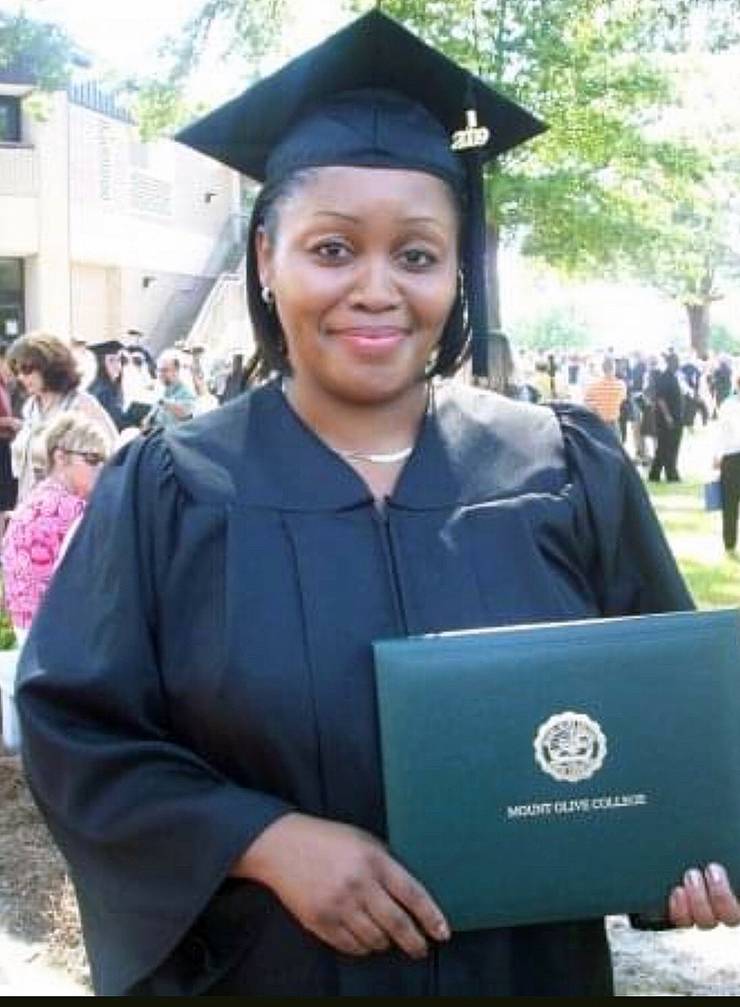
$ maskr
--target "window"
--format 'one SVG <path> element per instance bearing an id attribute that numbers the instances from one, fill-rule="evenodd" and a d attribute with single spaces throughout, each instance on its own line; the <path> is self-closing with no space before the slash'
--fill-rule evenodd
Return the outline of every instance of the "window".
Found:
<path id="1" fill-rule="evenodd" d="M 0 257 L 0 341 L 10 341 L 19 335 L 24 331 L 24 272 L 22 259 Z"/>
<path id="2" fill-rule="evenodd" d="M 0 142 L 20 142 L 21 138 L 21 128 L 20 99 L 14 96 L 0 95 Z"/>

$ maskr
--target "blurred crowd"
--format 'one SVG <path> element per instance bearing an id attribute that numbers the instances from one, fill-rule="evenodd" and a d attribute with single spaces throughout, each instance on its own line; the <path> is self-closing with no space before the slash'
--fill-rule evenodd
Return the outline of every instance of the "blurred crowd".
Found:
<path id="1" fill-rule="evenodd" d="M 216 408 L 247 388 L 255 368 L 237 352 L 228 359 L 213 359 L 200 347 L 167 349 L 155 359 L 145 346 L 113 339 L 91 344 L 73 341 L 70 345 L 50 333 L 32 332 L 0 348 L 0 501 L 4 602 L 19 640 L 24 638 L 56 568 L 82 516 L 100 470 L 113 451 L 143 432 L 176 424 Z"/>
<path id="2" fill-rule="evenodd" d="M 669 346 L 662 354 L 646 354 L 638 350 L 628 354 L 621 354 L 611 349 L 596 353 L 579 353 L 566 351 L 510 353 L 504 391 L 511 396 L 534 402 L 569 401 L 586 406 L 596 412 L 613 429 L 637 464 L 647 469 L 649 479 L 657 481 L 663 476 L 669 481 L 679 481 L 678 460 L 683 432 L 699 424 L 706 426 L 710 419 L 717 419 L 721 406 L 733 393 L 734 382 L 740 374 L 740 359 L 733 360 L 728 354 L 710 354 L 705 360 L 693 352 L 680 353 Z"/>

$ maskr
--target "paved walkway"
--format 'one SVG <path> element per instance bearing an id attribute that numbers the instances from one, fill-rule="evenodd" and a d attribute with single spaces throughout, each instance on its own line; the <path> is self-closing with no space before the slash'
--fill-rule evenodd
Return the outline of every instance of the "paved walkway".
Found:
<path id="1" fill-rule="evenodd" d="M 65 972 L 43 965 L 39 961 L 40 949 L 38 945 L 30 945 L 0 932 L 0 996 L 91 996 L 90 990 L 74 982 Z"/>

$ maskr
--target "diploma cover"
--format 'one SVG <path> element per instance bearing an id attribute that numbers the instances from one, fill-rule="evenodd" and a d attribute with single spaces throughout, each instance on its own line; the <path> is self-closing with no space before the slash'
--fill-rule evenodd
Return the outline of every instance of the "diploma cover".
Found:
<path id="1" fill-rule="evenodd" d="M 740 611 L 725 609 L 501 628 L 381 641 L 373 644 L 390 851 L 432 892 L 455 930 L 584 918 L 661 908 L 686 868 L 720 861 L 738 886 L 740 872 Z"/>

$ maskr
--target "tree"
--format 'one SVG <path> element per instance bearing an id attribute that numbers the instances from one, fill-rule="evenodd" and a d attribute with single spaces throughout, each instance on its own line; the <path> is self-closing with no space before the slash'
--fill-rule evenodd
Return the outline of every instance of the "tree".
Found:
<path id="1" fill-rule="evenodd" d="M 67 87 L 74 65 L 83 61 L 83 57 L 70 37 L 57 25 L 32 19 L 23 13 L 15 14 L 0 12 L 0 74 L 9 78 L 11 74 L 18 75 L 46 91 L 51 91 Z"/>
<path id="2" fill-rule="evenodd" d="M 680 76 L 684 94 L 691 94 L 691 116 L 678 105 L 668 128 L 701 149 L 705 168 L 695 177 L 688 177 L 681 186 L 657 185 L 645 212 L 655 231 L 655 239 L 642 249 L 642 278 L 682 304 L 687 312 L 691 346 L 702 356 L 706 356 L 709 346 L 711 305 L 723 297 L 724 288 L 740 275 L 740 197 L 737 191 L 737 179 L 740 175 L 740 123 L 735 108 L 735 96 L 727 94 L 726 81 L 740 55 L 737 48 L 723 55 L 683 57 L 676 61 L 675 73 Z"/>
<path id="3" fill-rule="evenodd" d="M 245 85 L 261 76 L 265 60 L 279 50 L 291 0 L 207 0 L 202 6 L 177 35 L 166 39 L 159 51 L 165 72 L 154 79 L 132 77 L 120 83 L 121 89 L 134 95 L 134 113 L 145 139 L 167 133 L 207 110 L 202 105 L 185 99 L 186 85 L 208 50 L 212 58 L 216 50 L 222 64 L 239 64 Z"/>
<path id="4" fill-rule="evenodd" d="M 554 308 L 524 323 L 513 333 L 517 345 L 522 348 L 544 352 L 552 350 L 582 350 L 592 345 L 592 335 L 585 324 L 571 308 Z"/>
<path id="5" fill-rule="evenodd" d="M 530 108 L 550 124 L 550 131 L 533 143 L 501 159 L 488 178 L 488 198 L 491 220 L 491 246 L 494 259 L 500 237 L 524 231 L 523 251 L 575 276 L 618 272 L 646 237 L 640 194 L 647 191 L 655 171 L 675 171 L 694 161 L 692 151 L 677 151 L 673 144 L 649 139 L 645 127 L 672 98 L 661 69 L 639 51 L 639 42 L 653 26 L 635 2 L 616 2 L 605 5 L 594 0 L 512 0 L 445 4 L 446 17 L 435 17 L 434 5 L 398 0 L 384 4 L 384 9 L 405 21 L 428 40 L 486 78 L 495 87 Z"/>
<path id="6" fill-rule="evenodd" d="M 569 274 L 584 277 L 622 274 L 646 269 L 646 249 L 665 243 L 668 235 L 656 212 L 660 194 L 690 210 L 711 165 L 702 150 L 685 139 L 661 135 L 659 127 L 673 101 L 669 73 L 655 53 L 680 51 L 692 42 L 698 24 L 709 47 L 725 49 L 738 34 L 740 0 L 384 0 L 382 8 L 431 43 L 549 122 L 550 132 L 500 159 L 489 173 L 486 192 L 490 219 L 490 328 L 501 329 L 497 255 L 500 241 L 516 233 L 523 251 Z M 165 86 L 173 91 L 157 94 L 157 107 L 170 116 L 169 102 L 222 25 L 227 42 L 224 54 L 241 58 L 256 77 L 267 54 L 280 48 L 281 28 L 290 17 L 291 0 L 208 0 L 170 50 L 171 70 Z M 355 14 L 372 6 L 367 0 L 345 0 Z M 691 231 L 688 215 L 683 226 Z"/>
<path id="7" fill-rule="evenodd" d="M 717 353 L 727 353 L 733 355 L 740 355 L 740 334 L 721 324 L 714 324 L 710 327 L 708 343 L 710 350 Z"/>

